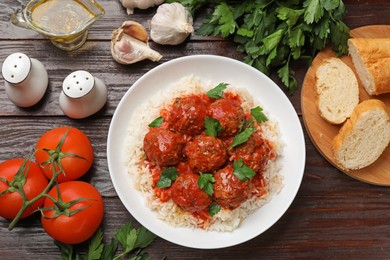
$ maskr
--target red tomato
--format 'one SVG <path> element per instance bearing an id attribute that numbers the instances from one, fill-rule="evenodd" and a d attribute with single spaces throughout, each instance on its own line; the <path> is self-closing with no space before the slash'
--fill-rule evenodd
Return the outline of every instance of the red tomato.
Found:
<path id="1" fill-rule="evenodd" d="M 57 127 L 43 134 L 36 144 L 37 151 L 35 155 L 37 161 L 41 166 L 46 176 L 51 180 L 53 173 L 51 163 L 47 164 L 42 164 L 50 158 L 49 152 L 47 152 L 42 149 L 47 149 L 55 151 L 55 156 L 59 156 L 58 160 L 61 164 L 65 174 L 59 174 L 58 181 L 60 182 L 76 180 L 85 174 L 90 168 L 94 159 L 93 149 L 89 139 L 82 131 L 72 127 Z M 68 130 L 68 133 L 60 149 L 56 149 L 61 139 L 65 135 Z"/>
<path id="2" fill-rule="evenodd" d="M 48 184 L 48 181 L 37 164 L 33 162 L 29 161 L 26 165 L 27 172 L 23 189 L 28 200 L 32 199 L 41 193 L 45 189 Z M 5 193 L 3 196 L 0 196 L 0 216 L 9 219 L 14 219 L 22 206 L 22 198 L 19 192 L 14 191 Z M 4 180 L 4 179 L 11 183 L 14 179 L 14 177 L 25 160 L 21 158 L 15 158 L 0 163 L 0 193 L 10 188 Z M 44 197 L 36 202 L 30 207 L 25 210 L 21 217 L 23 218 L 32 214 L 34 210 L 43 205 Z M 16 185 L 15 182 L 11 187 Z"/>
<path id="3" fill-rule="evenodd" d="M 51 209 L 47 210 L 43 210 L 43 214 L 41 220 L 44 229 L 52 238 L 63 243 L 70 244 L 77 244 L 85 241 L 93 235 L 100 225 L 103 219 L 104 207 L 102 198 L 99 192 L 95 187 L 88 183 L 80 181 L 72 181 L 59 184 L 60 196 L 65 203 L 85 197 L 88 200 L 82 200 L 70 206 L 69 211 L 71 212 L 78 209 L 84 208 L 84 209 L 70 216 L 62 214 L 55 218 L 52 218 L 56 212 Z M 51 199 L 45 198 L 44 207 L 52 207 L 54 204 Z M 48 194 L 57 200 L 57 189 L 55 186 Z"/>

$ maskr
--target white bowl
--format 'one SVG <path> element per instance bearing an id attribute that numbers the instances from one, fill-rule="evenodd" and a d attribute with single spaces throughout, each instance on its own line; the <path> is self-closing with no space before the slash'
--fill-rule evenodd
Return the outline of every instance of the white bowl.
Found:
<path id="1" fill-rule="evenodd" d="M 303 177 L 305 162 L 305 143 L 301 124 L 294 108 L 286 96 L 275 83 L 262 73 L 255 69 L 239 61 L 225 57 L 209 55 L 196 55 L 175 59 L 165 63 L 149 71 L 133 84 L 121 100 L 114 114 L 109 130 L 107 146 L 107 153 L 108 165 L 112 181 L 119 198 L 127 209 L 137 221 L 156 235 L 173 243 L 191 248 L 210 249 L 227 247 L 239 244 L 258 236 L 272 226 L 287 210 L 296 196 Z M 132 179 L 126 171 L 125 158 L 125 149 L 127 132 L 129 120 L 134 110 L 154 94 L 157 89 L 161 90 L 170 85 L 176 83 L 183 77 L 192 75 L 215 82 L 225 82 L 241 88 L 246 88 L 249 92 L 279 124 L 282 140 L 285 145 L 281 159 L 282 167 L 281 173 L 284 185 L 279 193 L 273 196 L 271 200 L 252 214 L 233 232 L 225 232 L 207 231 L 200 229 L 176 228 L 157 218 L 156 213 L 148 208 L 141 193 L 133 187 Z"/>

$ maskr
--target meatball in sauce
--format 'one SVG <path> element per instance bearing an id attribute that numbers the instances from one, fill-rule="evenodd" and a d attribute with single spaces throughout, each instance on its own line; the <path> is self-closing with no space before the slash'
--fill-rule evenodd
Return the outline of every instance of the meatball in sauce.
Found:
<path id="1" fill-rule="evenodd" d="M 170 166 L 175 165 L 179 163 L 182 157 L 182 150 L 184 146 L 184 141 L 183 136 L 179 134 L 166 129 L 160 128 L 151 128 L 149 132 L 145 135 L 143 143 L 144 150 L 147 157 L 151 162 L 159 166 Z"/>
<path id="2" fill-rule="evenodd" d="M 212 201 L 212 198 L 199 188 L 198 182 L 199 174 L 195 173 L 181 164 L 178 169 L 179 175 L 174 182 L 171 187 L 171 196 L 172 200 L 182 208 L 187 211 L 191 213 L 198 213 L 204 211 L 206 212 Z"/>
<path id="3" fill-rule="evenodd" d="M 208 115 L 212 118 L 217 119 L 220 123 L 222 127 L 222 131 L 217 135 L 221 137 L 226 137 L 233 136 L 238 134 L 245 120 L 245 114 L 243 109 L 238 101 L 230 99 L 222 98 L 224 99 L 219 99 L 214 102 L 209 106 L 208 111 Z"/>
<path id="4" fill-rule="evenodd" d="M 270 143 L 262 136 L 261 131 L 257 131 L 251 135 L 248 141 L 232 149 L 229 149 L 230 161 L 237 160 L 242 157 L 244 164 L 251 168 L 256 172 L 264 170 L 266 164 L 272 155 Z"/>
<path id="5" fill-rule="evenodd" d="M 189 95 L 186 96 L 175 98 L 168 114 L 168 123 L 173 130 L 183 134 L 192 135 L 200 134 L 204 128 L 204 120 L 207 114 L 207 97 L 202 95 Z"/>
<path id="6" fill-rule="evenodd" d="M 192 141 L 188 141 L 183 151 L 190 167 L 196 172 L 212 172 L 216 170 L 222 166 L 228 159 L 227 148 L 223 141 L 212 136 L 200 135 L 195 137 Z"/>
<path id="7" fill-rule="evenodd" d="M 231 209 L 235 209 L 248 199 L 251 193 L 251 186 L 250 181 L 242 181 L 237 177 L 233 174 L 234 169 L 233 165 L 229 164 L 224 168 L 218 171 L 214 175 L 215 180 L 214 187 L 214 198 L 216 202 L 220 205 L 225 208 Z"/>

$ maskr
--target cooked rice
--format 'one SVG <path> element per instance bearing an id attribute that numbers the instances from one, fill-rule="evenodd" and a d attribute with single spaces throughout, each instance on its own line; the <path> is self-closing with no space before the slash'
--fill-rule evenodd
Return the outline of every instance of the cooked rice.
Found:
<path id="1" fill-rule="evenodd" d="M 146 201 L 147 206 L 157 213 L 157 217 L 176 227 L 188 227 L 197 228 L 201 227 L 209 230 L 224 231 L 231 231 L 237 228 L 245 218 L 270 200 L 274 194 L 278 193 L 283 185 L 280 173 L 281 166 L 279 162 L 282 151 L 282 147 L 277 123 L 266 110 L 263 111 L 269 120 L 260 124 L 264 134 L 265 138 L 271 142 L 275 153 L 278 155 L 276 161 L 269 161 L 264 174 L 267 192 L 261 197 L 254 196 L 243 203 L 237 208 L 233 210 L 221 209 L 220 212 L 213 216 L 210 223 L 202 223 L 202 220 L 196 218 L 190 213 L 183 210 L 171 200 L 162 203 L 159 198 L 155 196 L 152 186 L 152 176 L 147 165 L 144 161 L 145 155 L 143 151 L 143 141 L 144 137 L 148 131 L 148 124 L 156 118 L 160 116 L 160 110 L 168 107 L 173 98 L 184 95 L 189 94 L 205 93 L 219 83 L 202 80 L 199 78 L 191 75 L 181 79 L 175 84 L 164 90 L 157 93 L 136 110 L 131 116 L 128 130 L 127 159 L 127 168 L 135 187 L 142 193 Z M 243 101 L 242 106 L 246 112 L 255 106 L 262 105 L 254 101 L 246 90 L 234 87 L 230 85 L 224 91 L 237 93 Z"/>

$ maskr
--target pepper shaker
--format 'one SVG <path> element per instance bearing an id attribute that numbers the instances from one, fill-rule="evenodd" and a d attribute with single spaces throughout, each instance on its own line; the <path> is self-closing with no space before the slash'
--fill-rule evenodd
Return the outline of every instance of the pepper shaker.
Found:
<path id="1" fill-rule="evenodd" d="M 78 119 L 87 117 L 99 111 L 104 105 L 107 99 L 107 89 L 102 80 L 93 76 L 88 72 L 83 70 L 79 70 L 73 72 L 67 76 L 63 82 L 62 89 L 59 99 L 59 103 L 62 110 L 67 117 Z"/>
<path id="2" fill-rule="evenodd" d="M 48 74 L 43 64 L 39 61 L 29 57 L 23 53 L 13 53 L 6 58 L 2 66 L 2 75 L 5 80 L 5 90 L 8 97 L 16 106 L 23 107 L 29 107 L 34 105 L 40 101 L 45 94 L 48 84 Z"/>

